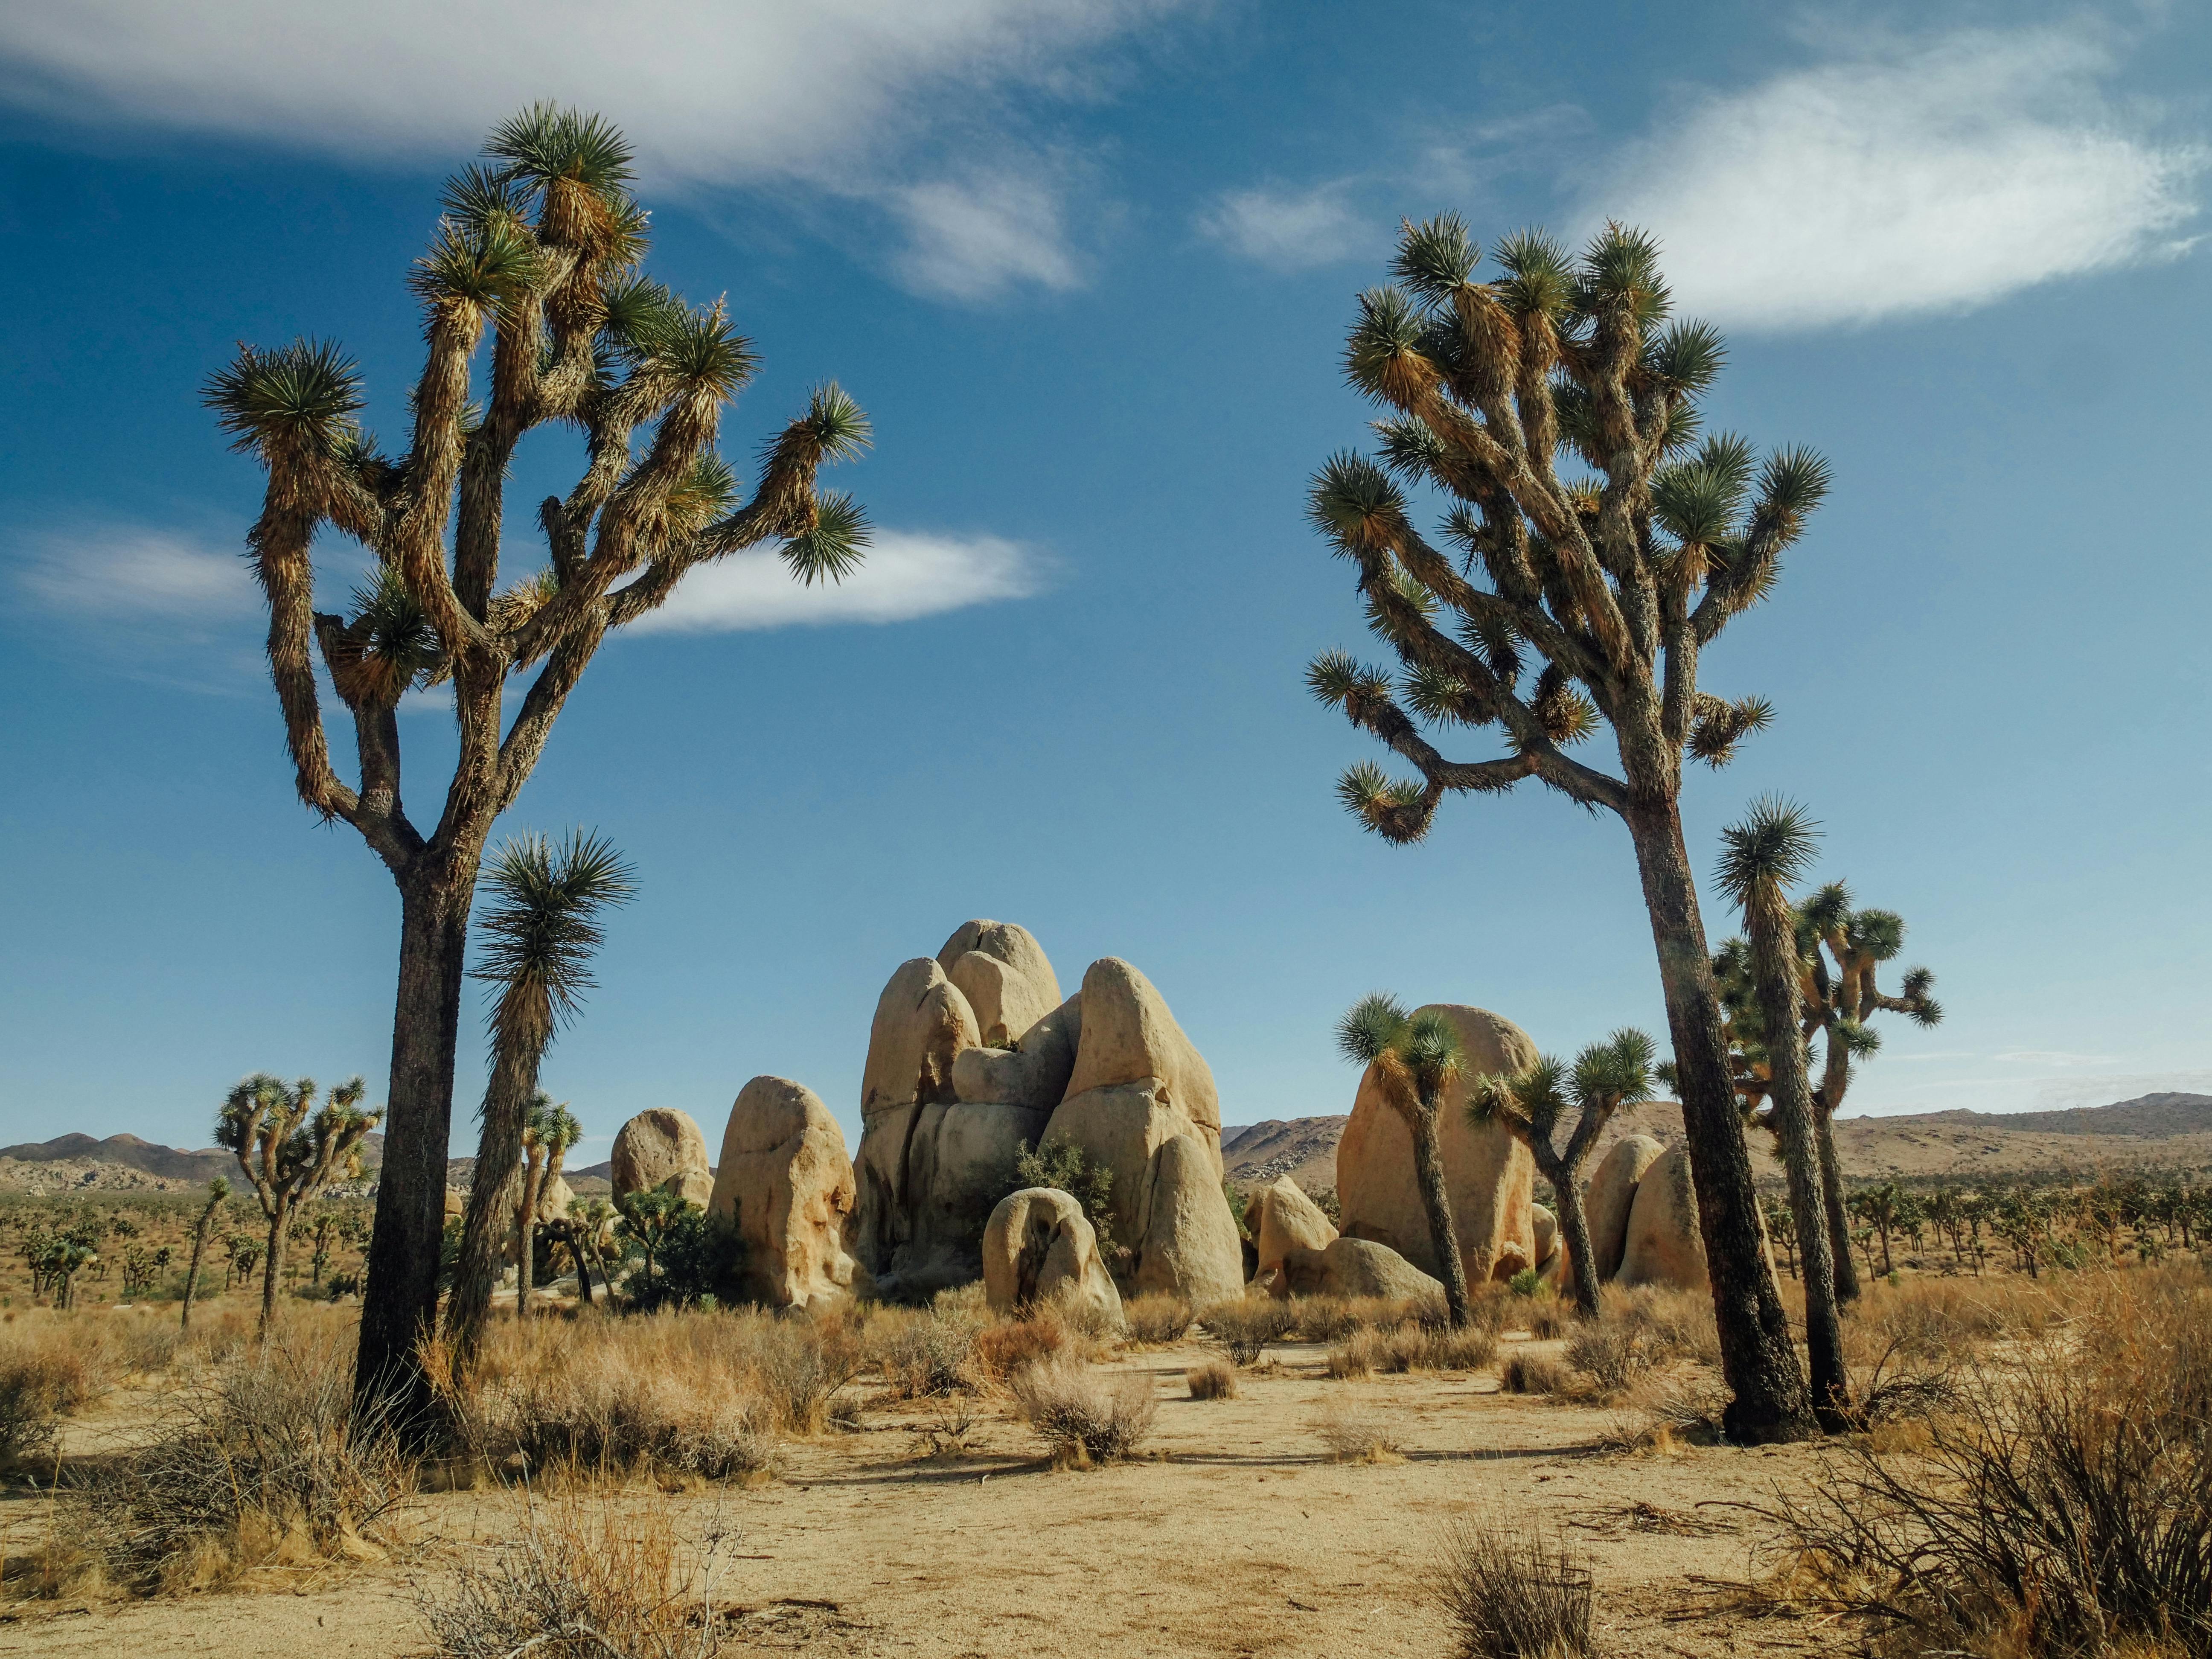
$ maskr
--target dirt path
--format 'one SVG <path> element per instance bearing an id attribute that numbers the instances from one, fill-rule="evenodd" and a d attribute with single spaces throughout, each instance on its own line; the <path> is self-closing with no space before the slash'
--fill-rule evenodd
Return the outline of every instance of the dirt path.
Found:
<path id="1" fill-rule="evenodd" d="M 1492 1374 L 1328 1381 L 1318 1347 L 1285 1347 L 1230 1401 L 1183 1399 L 1182 1368 L 1211 1352 L 1194 1346 L 1128 1357 L 1120 1364 L 1154 1374 L 1161 1399 L 1152 1460 L 1107 1469 L 1054 1474 L 1039 1462 L 1032 1435 L 997 1405 L 978 1406 L 964 1451 L 917 1457 L 922 1427 L 958 1412 L 949 1404 L 867 1411 L 860 1431 L 793 1446 L 785 1480 L 763 1488 L 635 1498 L 675 1504 L 685 1528 L 702 1531 L 718 1511 L 743 1532 L 726 1595 L 750 1610 L 743 1624 L 752 1645 L 829 1654 L 968 1656 L 1396 1655 L 1445 1651 L 1443 1624 L 1421 1593 L 1442 1528 L 1453 1518 L 1540 1519 L 1565 1528 L 1595 1570 L 1601 1650 L 1612 1656 L 1818 1651 L 1832 1644 L 1803 1624 L 1682 1616 L 1714 1599 L 1697 1578 L 1740 1579 L 1756 1568 L 1757 1524 L 1740 1509 L 1803 1478 L 1811 1452 L 1710 1448 L 1633 1452 L 1601 1449 L 1618 1414 L 1503 1396 Z M 403 1563 L 299 1576 L 295 1593 L 228 1594 L 66 1610 L 14 1605 L 0 1627 L 0 1656 L 200 1654 L 342 1659 L 427 1652 L 409 1580 L 435 1581 L 506 1513 L 499 1494 L 426 1497 L 417 1522 L 427 1540 Z M 1313 1423 L 1330 1406 L 1346 1406 L 1386 1424 L 1404 1444 L 1403 1462 L 1330 1463 Z M 28 1513 L 16 1499 L 9 1530 L 21 1548 Z"/>

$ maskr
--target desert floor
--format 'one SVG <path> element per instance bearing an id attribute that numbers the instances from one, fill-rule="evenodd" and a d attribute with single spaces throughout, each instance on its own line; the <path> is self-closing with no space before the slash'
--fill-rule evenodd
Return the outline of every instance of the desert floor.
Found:
<path id="1" fill-rule="evenodd" d="M 1765 1576 L 1771 1531 L 1749 1509 L 1805 1480 L 1818 1454 L 1808 1449 L 1620 1448 L 1624 1414 L 1501 1395 L 1494 1372 L 1329 1380 L 1320 1346 L 1284 1345 L 1243 1377 L 1237 1400 L 1188 1401 L 1182 1370 L 1218 1351 L 1194 1343 L 1121 1356 L 1113 1364 L 1152 1375 L 1161 1403 L 1147 1460 L 1094 1471 L 1053 1471 L 1001 1401 L 928 1402 L 864 1409 L 857 1430 L 794 1444 L 780 1482 L 667 1493 L 636 1487 L 608 1501 L 668 1508 L 688 1535 L 731 1526 L 742 1536 L 716 1596 L 738 1609 L 741 1645 L 844 1656 L 1374 1655 L 1449 1652 L 1444 1621 L 1425 1593 L 1442 1534 L 1454 1520 L 1540 1521 L 1563 1529 L 1595 1573 L 1597 1639 L 1607 1654 L 1696 1656 L 1832 1649 L 1839 1635 L 1811 1621 L 1750 1616 L 1727 1587 Z M 0 1655 L 396 1656 L 430 1651 L 415 1597 L 512 1521 L 511 1492 L 425 1493 L 405 1523 L 414 1541 L 386 1564 L 262 1571 L 252 1589 L 156 1601 L 11 1604 L 0 1608 Z M 1402 1460 L 1333 1463 L 1315 1425 L 1333 1407 L 1381 1422 L 1402 1442 Z M 73 1451 L 130 1438 L 147 1405 L 121 1395 L 70 1428 Z M 0 1536 L 12 1553 L 44 1535 L 45 1498 L 20 1491 L 0 1501 Z M 928 1455 L 927 1429 L 972 1413 L 964 1449 Z"/>

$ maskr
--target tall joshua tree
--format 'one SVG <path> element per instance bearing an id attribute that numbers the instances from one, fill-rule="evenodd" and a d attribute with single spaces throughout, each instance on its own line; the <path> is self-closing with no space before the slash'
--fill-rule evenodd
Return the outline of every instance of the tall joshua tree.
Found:
<path id="1" fill-rule="evenodd" d="M 1392 285 L 1364 294 L 1343 360 L 1349 380 L 1390 411 L 1376 423 L 1381 460 L 1342 453 L 1317 473 L 1310 495 L 1312 520 L 1357 572 L 1370 626 L 1399 659 L 1396 673 L 1332 651 L 1310 665 L 1310 689 L 1410 764 L 1419 777 L 1395 780 L 1370 763 L 1353 766 L 1339 784 L 1343 801 L 1370 830 L 1397 843 L 1420 840 L 1446 793 L 1499 793 L 1532 777 L 1587 809 L 1614 812 L 1630 831 L 1658 957 L 1731 1403 L 1726 1425 L 1739 1440 L 1801 1436 L 1814 1427 L 1778 1287 L 1760 1243 L 1755 1188 L 1730 1083 L 1720 1007 L 1679 812 L 1684 757 L 1720 765 L 1771 714 L 1756 696 L 1729 702 L 1700 686 L 1701 655 L 1730 621 L 1762 599 L 1828 483 L 1825 463 L 1801 448 L 1759 458 L 1741 437 L 1701 437 L 1697 400 L 1722 368 L 1723 342 L 1705 324 L 1673 320 L 1655 241 L 1640 232 L 1609 225 L 1576 258 L 1540 232 L 1515 234 L 1498 249 L 1495 280 L 1475 281 L 1480 251 L 1458 217 L 1448 215 L 1403 231 Z M 1443 532 L 1461 556 L 1434 544 L 1413 525 L 1401 480 L 1454 498 Z M 1504 754 L 1475 762 L 1446 758 L 1422 729 L 1499 727 Z M 1611 728 L 1618 774 L 1569 753 L 1602 725 Z M 1563 478 L 1559 465 L 1577 458 L 1595 476 Z"/>
<path id="2" fill-rule="evenodd" d="M 1781 1148 L 1804 1267 L 1807 1339 L 1814 1413 L 1823 1427 L 1838 1431 L 1848 1425 L 1851 1411 L 1834 1270 L 1820 1186 L 1820 1163 L 1802 1020 L 1797 921 L 1788 893 L 1811 864 L 1817 836 L 1802 808 L 1770 798 L 1757 801 L 1743 821 L 1725 830 L 1717 878 L 1723 892 L 1743 913 L 1748 945 L 1749 980 L 1765 1032 L 1772 1122 Z"/>
<path id="3" fill-rule="evenodd" d="M 438 227 L 408 282 L 423 312 L 425 344 L 404 452 L 388 458 L 361 426 L 362 378 L 336 344 L 305 339 L 276 348 L 246 347 L 206 387 L 223 426 L 267 471 L 265 504 L 247 543 L 270 610 L 267 652 L 301 799 L 317 813 L 352 824 L 394 878 L 402 917 L 386 1147 L 362 1318 L 356 1395 L 414 1413 L 430 1404 L 416 1344 L 435 1318 L 445 1170 L 469 907 L 485 838 L 534 769 L 556 718 L 604 638 L 660 606 L 692 568 L 750 547 L 775 546 L 799 580 L 838 579 L 856 565 L 867 537 L 863 516 L 848 496 L 816 493 L 817 468 L 865 448 L 868 422 L 848 397 L 828 384 L 766 449 L 750 501 L 716 448 L 721 410 L 755 372 L 756 356 L 719 304 L 695 309 L 641 272 L 648 216 L 629 192 L 633 151 L 601 118 L 540 104 L 495 128 L 481 164 L 450 181 Z M 586 461 L 571 489 L 538 505 L 548 564 L 502 590 L 499 581 L 509 465 L 525 434 L 549 423 L 581 431 Z M 423 828 L 402 804 L 399 696 L 415 684 L 451 684 L 459 752 L 434 822 Z M 375 555 L 377 573 L 347 615 L 316 612 L 311 547 L 325 528 L 351 537 Z M 357 771 L 350 783 L 333 766 L 314 673 L 319 654 L 354 726 Z M 518 682 L 513 719 L 502 718 L 509 680 Z"/>
<path id="4" fill-rule="evenodd" d="M 229 1195 L 230 1187 L 227 1177 L 217 1176 L 211 1178 L 208 1187 L 208 1201 L 191 1229 L 191 1247 L 182 1297 L 180 1327 L 188 1331 L 191 1314 L 206 1246 L 217 1213 Z"/>
<path id="5" fill-rule="evenodd" d="M 1595 1318 L 1599 1312 L 1599 1289 L 1583 1199 L 1580 1172 L 1599 1136 L 1617 1109 L 1652 1098 L 1655 1045 L 1644 1031 L 1624 1027 L 1607 1039 L 1583 1048 L 1571 1068 L 1546 1055 L 1516 1075 L 1480 1077 L 1468 1091 L 1468 1112 L 1475 1121 L 1499 1121 L 1526 1146 L 1553 1189 L 1575 1301 L 1583 1316 Z M 1557 1126 L 1571 1108 L 1575 1119 L 1564 1147 L 1557 1144 Z"/>
<path id="6" fill-rule="evenodd" d="M 265 1335 L 275 1316 L 277 1282 L 283 1273 L 292 1219 L 299 1206 L 342 1171 L 357 1174 L 359 1144 L 383 1115 L 358 1109 L 366 1084 L 357 1077 L 331 1089 L 321 1107 L 315 1104 L 317 1085 L 306 1078 L 291 1085 L 268 1073 L 257 1073 L 235 1085 L 221 1109 L 214 1133 L 216 1144 L 234 1153 L 268 1223 L 259 1330 Z"/>
<path id="7" fill-rule="evenodd" d="M 518 1255 L 518 1320 L 528 1319 L 534 1278 L 534 1256 L 538 1212 L 544 1194 L 559 1176 L 567 1149 L 580 1138 L 581 1126 L 565 1103 L 556 1104 L 540 1090 L 530 1103 L 520 1139 L 526 1158 L 516 1235 Z"/>
<path id="8" fill-rule="evenodd" d="M 1412 1138 L 1416 1182 L 1445 1289 L 1449 1322 L 1456 1329 L 1472 1320 L 1471 1301 L 1443 1170 L 1437 1120 L 1443 1091 L 1461 1072 L 1463 1058 L 1458 1034 L 1444 1017 L 1431 1012 L 1410 1013 L 1393 997 L 1378 992 L 1360 1000 L 1340 1019 L 1337 1032 L 1340 1048 L 1348 1060 L 1372 1067 L 1389 1103 L 1406 1123 Z"/>
<path id="9" fill-rule="evenodd" d="M 576 1016 L 582 992 L 593 985 L 588 967 L 605 935 L 598 916 L 607 906 L 626 902 L 635 891 L 634 872 L 606 840 L 579 830 L 558 843 L 535 834 L 512 838 L 496 854 L 482 882 L 495 896 L 481 927 L 486 942 L 475 975 L 499 988 L 489 1016 L 493 1054 L 470 1197 L 446 1327 L 457 1367 L 466 1368 L 481 1342 L 502 1245 L 512 1237 L 524 1194 L 523 1154 L 526 1130 L 540 1093 L 538 1082 L 544 1054 L 561 1028 Z"/>

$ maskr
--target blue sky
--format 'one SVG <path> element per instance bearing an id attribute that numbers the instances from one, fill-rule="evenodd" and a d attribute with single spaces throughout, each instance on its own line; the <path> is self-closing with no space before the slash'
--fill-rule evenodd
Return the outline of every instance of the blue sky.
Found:
<path id="1" fill-rule="evenodd" d="M 1029 925 L 1072 989 L 1097 956 L 1137 962 L 1212 1061 L 1230 1122 L 1347 1109 L 1354 1080 L 1328 1041 L 1333 1017 L 1370 988 L 1494 1007 L 1554 1050 L 1663 1016 L 1626 831 L 1540 793 L 1449 802 L 1425 845 L 1395 850 L 1361 833 L 1333 799 L 1338 770 L 1372 750 L 1300 684 L 1314 651 L 1363 643 L 1348 575 L 1302 522 L 1304 478 L 1368 416 L 1334 366 L 1355 291 L 1382 276 L 1396 220 L 1456 208 L 1486 239 L 1532 222 L 1574 234 L 1616 215 L 1659 234 L 1681 306 L 1729 330 L 1732 364 L 1708 407 L 1717 424 L 1825 452 L 1838 484 L 1771 599 L 1708 657 L 1710 686 L 1771 697 L 1780 717 L 1727 771 L 1693 775 L 1685 810 L 1701 867 L 1720 827 L 1763 790 L 1803 799 L 1826 827 L 1822 872 L 1904 914 L 1949 1013 L 1935 1032 L 1894 1030 L 1855 1091 L 1861 1109 L 2018 1109 L 2212 1084 L 2206 535 L 2195 499 L 2208 412 L 2208 26 L 2184 8 L 1513 7 L 848 0 L 825 5 L 393 3 L 343 10 L 228 0 L 186 8 L 87 0 L 0 13 L 0 680 L 9 752 L 0 836 L 15 875 L 0 916 L 0 1143 L 79 1128 L 196 1144 L 244 1071 L 380 1075 L 388 1051 L 397 899 L 351 830 L 317 827 L 292 796 L 240 544 L 259 489 L 196 400 L 234 342 L 335 335 L 362 360 L 377 427 L 398 429 L 419 336 L 401 279 L 434 221 L 438 187 L 497 118 L 540 96 L 599 109 L 637 142 L 657 235 L 650 269 L 697 301 L 724 294 L 767 364 L 724 428 L 738 456 L 834 375 L 874 416 L 876 450 L 840 475 L 881 526 L 868 571 L 831 596 L 740 568 L 694 577 L 660 629 L 604 650 L 505 829 L 601 828 L 640 866 L 642 895 L 613 920 L 595 996 L 546 1069 L 597 1139 L 647 1104 L 689 1109 L 713 1135 L 746 1078 L 775 1072 L 817 1088 L 851 1131 L 872 1003 L 891 969 L 976 915 Z M 428 698 L 404 717 L 419 811 L 451 728 Z M 514 500 L 562 488 L 574 441 L 541 434 L 519 460 Z M 463 1141 L 483 1072 L 473 999 L 455 1113 Z M 335 538 L 317 550 L 329 599 L 343 594 L 361 555 Z M 543 557 L 515 532 L 510 569 Z"/>

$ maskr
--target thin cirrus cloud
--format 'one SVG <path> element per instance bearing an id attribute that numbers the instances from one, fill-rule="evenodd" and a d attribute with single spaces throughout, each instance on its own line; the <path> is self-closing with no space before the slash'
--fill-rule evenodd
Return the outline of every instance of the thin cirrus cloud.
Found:
<path id="1" fill-rule="evenodd" d="M 611 7 L 595 0 L 384 0 L 374 6 L 301 8 L 295 0 L 201 0 L 190 6 L 149 6 L 141 0 L 72 0 L 72 4 L 0 7 L 0 99 L 64 121 L 198 132 L 402 164 L 467 153 L 495 121 L 541 98 L 580 104 L 606 114 L 632 139 L 650 182 L 697 190 L 765 188 L 875 205 L 910 235 L 893 272 L 922 292 L 971 300 L 1025 283 L 1062 289 L 1079 281 L 1080 261 L 1059 204 L 1064 187 L 1020 136 L 1019 100 L 1097 95 L 1100 54 L 1161 21 L 1204 7 L 1201 0 L 647 0 Z"/>
<path id="2" fill-rule="evenodd" d="M 1585 231 L 1613 216 L 1650 228 L 1663 242 L 1665 270 L 1681 305 L 1724 323 L 1766 331 L 1817 328 L 1970 308 L 2044 282 L 2166 258 L 2186 248 L 2181 232 L 2200 210 L 2192 189 L 2207 161 L 2202 146 L 2164 141 L 2145 131 L 2109 92 L 2115 61 L 2100 42 L 2079 32 L 1962 33 L 1780 75 L 1738 94 L 1708 94 L 1669 114 L 1658 131 L 1615 154 L 1583 191 L 1578 220 Z"/>
<path id="3" fill-rule="evenodd" d="M 129 622 L 159 620 L 205 628 L 249 616 L 258 608 L 259 596 L 246 565 L 235 551 L 217 550 L 199 538 L 171 530 L 120 524 L 76 533 L 34 532 L 19 541 L 15 585 L 25 599 L 41 610 L 76 616 L 90 621 Z"/>
<path id="4" fill-rule="evenodd" d="M 1366 227 L 1350 203 L 1350 181 L 1334 181 L 1302 189 L 1271 185 L 1222 193 L 1196 219 L 1199 232 L 1238 255 L 1277 270 L 1294 271 L 1344 261 L 1364 251 Z"/>

